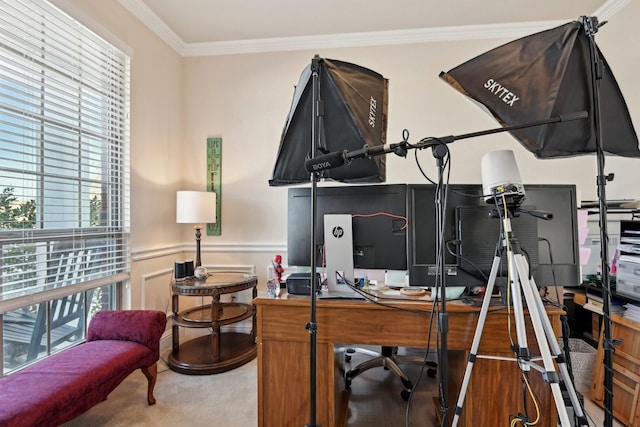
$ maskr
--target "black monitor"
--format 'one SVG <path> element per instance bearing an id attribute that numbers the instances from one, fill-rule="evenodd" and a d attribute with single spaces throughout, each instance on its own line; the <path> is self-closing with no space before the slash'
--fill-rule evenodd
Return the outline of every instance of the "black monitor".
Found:
<path id="1" fill-rule="evenodd" d="M 579 285 L 579 254 L 577 228 L 577 206 L 575 185 L 525 185 L 525 198 L 522 203 L 522 208 L 549 211 L 554 215 L 552 220 L 542 220 L 523 213 L 510 220 L 513 232 L 528 259 L 536 284 L 540 286 L 567 285 Z M 482 286 L 486 284 L 497 247 L 500 243 L 502 222 L 499 218 L 489 218 L 489 211 L 495 207 L 484 202 L 481 185 L 465 185 L 455 184 L 448 186 L 447 198 L 444 210 L 444 239 L 448 246 L 444 257 L 446 286 Z M 436 188 L 432 185 L 410 185 L 408 190 L 409 210 L 409 282 L 415 286 L 434 286 L 437 271 L 436 256 L 436 213 L 435 206 Z M 503 254 L 499 275 L 506 275 L 506 260 Z"/>
<path id="2" fill-rule="evenodd" d="M 436 275 L 439 269 L 437 262 L 437 243 L 438 239 L 436 202 L 437 190 L 435 185 L 419 184 L 409 186 L 408 190 L 409 228 L 409 283 L 413 286 L 436 286 Z M 484 203 L 482 199 L 482 187 L 478 185 L 449 185 L 446 196 L 448 200 L 440 202 L 444 205 L 443 214 L 443 239 L 448 250 L 444 250 L 444 268 L 447 286 L 473 286 L 485 284 L 482 276 L 474 272 L 466 272 L 458 267 L 458 258 L 450 252 L 457 253 L 457 247 L 452 246 L 457 238 L 455 216 L 456 206 L 479 206 Z"/>
<path id="3" fill-rule="evenodd" d="M 323 187 L 317 187 L 316 248 L 316 266 L 322 266 L 322 249 L 324 242 L 324 223 L 323 219 L 325 214 L 352 214 L 353 220 L 354 268 L 366 269 L 407 270 L 407 186 L 402 184 L 396 185 L 366 185 Z M 311 188 L 303 188 L 289 188 L 288 193 L 287 238 L 288 264 L 292 266 L 311 266 Z"/>
<path id="4" fill-rule="evenodd" d="M 577 193 L 575 185 L 525 185 L 525 205 L 535 206 L 537 210 L 550 211 L 553 215 L 553 219 L 546 221 L 538 219 L 538 265 L 534 271 L 534 278 L 538 286 L 576 286 L 581 284 L 577 211 Z"/>
<path id="5" fill-rule="evenodd" d="M 496 254 L 500 252 L 501 260 L 498 271 L 499 277 L 506 277 L 508 266 L 506 250 L 501 250 L 504 232 L 502 219 L 506 213 L 502 212 L 501 208 L 494 205 L 483 204 L 481 205 L 461 205 L 455 206 L 455 244 L 451 245 L 457 255 L 457 265 L 460 270 L 486 282 L 492 268 Z M 510 220 L 513 237 L 517 238 L 522 252 L 526 257 L 530 268 L 535 269 L 538 265 L 538 218 L 527 214 L 520 214 L 516 212 Z M 525 206 L 521 207 L 533 210 L 535 206 Z"/>

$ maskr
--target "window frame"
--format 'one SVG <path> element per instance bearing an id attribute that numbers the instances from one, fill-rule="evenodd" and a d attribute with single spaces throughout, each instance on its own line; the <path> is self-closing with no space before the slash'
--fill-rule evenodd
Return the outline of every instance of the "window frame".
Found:
<path id="1" fill-rule="evenodd" d="M 130 220 L 129 179 L 130 55 L 95 33 L 48 1 L 36 0 L 5 0 L 0 6 L 0 179 L 11 184 L 0 189 L 11 188 L 15 200 L 7 205 L 9 211 L 34 200 L 36 217 L 18 225 L 19 216 L 0 223 L 0 321 L 3 314 L 44 303 L 50 308 L 53 301 L 78 293 L 89 294 L 94 289 L 110 287 L 110 299 L 102 308 L 120 308 L 123 288 L 130 278 Z M 91 310 L 84 296 L 84 339 Z M 51 332 L 52 317 L 46 309 L 47 335 Z M 54 264 L 66 258 L 69 265 L 64 271 Z M 29 284 L 24 288 L 10 289 L 8 285 Z M 51 349 L 47 338 L 46 355 L 59 349 Z M 3 328 L 0 328 L 0 340 L 4 345 Z M 0 360 L 4 360 L 3 345 L 0 349 Z M 10 255 L 7 248 L 18 248 Z"/>

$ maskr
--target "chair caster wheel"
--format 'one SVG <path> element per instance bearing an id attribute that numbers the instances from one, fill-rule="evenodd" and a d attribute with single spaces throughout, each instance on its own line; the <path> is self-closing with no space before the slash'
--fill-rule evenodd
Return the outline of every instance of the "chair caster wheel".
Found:
<path id="1" fill-rule="evenodd" d="M 429 368 L 427 371 L 428 376 L 432 378 L 434 378 L 435 377 L 437 373 L 437 369 Z"/>
<path id="2" fill-rule="evenodd" d="M 355 349 L 351 348 L 348 348 L 345 353 L 345 360 L 346 362 L 350 362 L 353 354 L 355 353 Z"/>
<path id="3" fill-rule="evenodd" d="M 351 388 L 351 384 L 353 377 L 350 370 L 344 373 L 344 384 L 345 390 L 350 390 Z"/>
<path id="4" fill-rule="evenodd" d="M 408 401 L 411 394 L 411 390 L 410 390 L 405 389 L 401 391 L 401 397 L 404 401 Z"/>

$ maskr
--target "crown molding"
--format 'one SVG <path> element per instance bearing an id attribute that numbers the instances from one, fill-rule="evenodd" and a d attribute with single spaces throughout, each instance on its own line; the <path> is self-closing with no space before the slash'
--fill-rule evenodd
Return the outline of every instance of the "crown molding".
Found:
<path id="1" fill-rule="evenodd" d="M 591 16 L 596 16 L 600 22 L 603 22 L 610 18 L 616 14 L 625 6 L 631 2 L 631 0 L 608 0 L 599 8 Z"/>
<path id="2" fill-rule="evenodd" d="M 390 31 L 306 36 L 199 43 L 186 43 L 174 32 L 141 0 L 119 0 L 120 3 L 179 54 L 184 57 L 209 56 L 286 51 L 390 45 L 399 45 L 434 42 L 502 38 L 518 38 L 561 25 L 578 17 L 570 18 L 564 21 L 541 21 L 516 23 L 458 26 Z M 608 0 L 592 14 L 602 22 L 619 12 L 619 11 L 632 0 Z"/>
<path id="3" fill-rule="evenodd" d="M 306 50 L 392 45 L 399 45 L 485 38 L 520 37 L 560 25 L 566 21 L 547 21 L 545 22 L 532 22 L 513 24 L 503 24 L 459 26 L 374 32 L 369 32 L 278 38 L 273 38 L 190 44 L 179 54 L 183 56 L 207 56 L 285 51 Z"/>
<path id="4" fill-rule="evenodd" d="M 181 56 L 187 45 L 165 22 L 161 19 L 141 0 L 118 0 L 120 4 L 141 21 L 146 26 Z"/>

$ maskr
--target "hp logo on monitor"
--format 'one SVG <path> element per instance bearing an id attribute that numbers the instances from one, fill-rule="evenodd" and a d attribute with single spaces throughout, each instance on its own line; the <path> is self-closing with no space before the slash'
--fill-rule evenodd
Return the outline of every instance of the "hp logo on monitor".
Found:
<path id="1" fill-rule="evenodd" d="M 343 237 L 345 233 L 343 228 L 340 226 L 335 226 L 332 230 L 332 235 L 337 239 L 341 238 Z"/>

